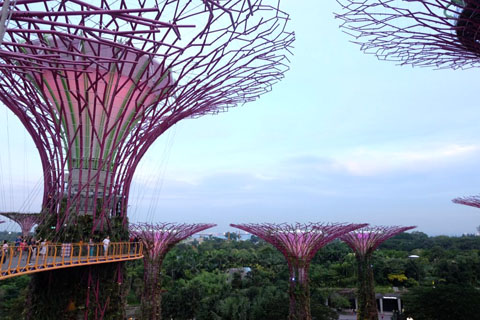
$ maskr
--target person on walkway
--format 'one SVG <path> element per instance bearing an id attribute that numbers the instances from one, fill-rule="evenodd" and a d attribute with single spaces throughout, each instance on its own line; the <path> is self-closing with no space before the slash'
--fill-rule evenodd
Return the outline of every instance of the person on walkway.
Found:
<path id="1" fill-rule="evenodd" d="M 44 238 L 40 244 L 41 249 L 40 250 L 40 254 L 42 258 L 42 261 L 45 262 L 45 256 L 46 258 L 48 247 L 46 238 L 45 240 Z"/>
<path id="2" fill-rule="evenodd" d="M 22 259 L 27 257 L 26 252 L 25 252 L 27 249 L 27 243 L 25 239 L 23 239 L 21 243 L 19 245 L 18 250 L 19 254 L 23 255 L 22 256 Z"/>
<path id="3" fill-rule="evenodd" d="M 103 241 L 104 253 L 105 256 L 109 255 L 108 254 L 108 248 L 110 244 L 110 239 L 108 235 Z"/>
<path id="4" fill-rule="evenodd" d="M 94 250 L 95 246 L 94 242 L 92 238 L 90 238 L 88 244 L 89 252 L 89 256 L 94 256 Z"/>
<path id="5" fill-rule="evenodd" d="M 30 237 L 27 242 L 28 250 L 29 254 L 28 252 L 29 257 L 28 260 L 30 261 L 29 265 L 32 265 L 35 260 L 35 258 L 37 250 L 35 245 L 35 241 L 33 237 Z"/>
<path id="6" fill-rule="evenodd" d="M 16 256 L 19 251 L 19 247 L 21 242 L 22 242 L 22 240 L 21 236 L 18 236 L 15 241 L 15 245 L 14 256 Z"/>
<path id="7" fill-rule="evenodd" d="M 33 239 L 33 245 L 32 256 L 31 261 L 36 263 L 36 262 L 38 259 L 39 253 L 40 255 L 40 249 L 39 251 L 40 245 L 40 240 L 38 239 Z"/>
<path id="8" fill-rule="evenodd" d="M 2 250 L 2 261 L 4 261 L 8 255 L 8 248 L 9 248 L 7 240 L 5 240 L 3 241 Z"/>

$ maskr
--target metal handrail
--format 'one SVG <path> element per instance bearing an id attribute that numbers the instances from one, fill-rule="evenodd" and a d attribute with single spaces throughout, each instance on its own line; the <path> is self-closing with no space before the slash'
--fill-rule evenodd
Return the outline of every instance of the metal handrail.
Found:
<path id="1" fill-rule="evenodd" d="M 79 243 L 44 243 L 37 245 L 33 245 L 22 247 L 13 245 L 9 245 L 7 249 L 1 249 L 0 260 L 0 280 L 16 276 L 44 271 L 77 266 L 133 260 L 143 258 L 143 246 L 141 242 L 111 242 L 105 250 L 103 243 L 94 243 L 92 244 L 81 242 Z"/>

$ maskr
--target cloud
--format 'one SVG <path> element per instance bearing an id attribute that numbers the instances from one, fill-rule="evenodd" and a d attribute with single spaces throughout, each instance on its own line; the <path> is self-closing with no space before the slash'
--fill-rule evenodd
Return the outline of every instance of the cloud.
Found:
<path id="1" fill-rule="evenodd" d="M 311 156 L 303 156 L 290 159 L 289 164 L 295 164 L 300 167 L 308 167 L 320 171 L 329 171 L 333 173 L 343 173 L 355 176 L 373 176 L 389 174 L 401 172 L 425 172 L 440 168 L 467 162 L 470 160 L 478 158 L 479 154 L 480 146 L 471 144 L 467 145 L 450 144 L 441 146 L 426 146 L 411 148 L 406 148 L 402 150 L 389 150 L 388 148 L 374 147 L 360 147 L 349 150 L 345 150 L 339 154 L 326 158 Z"/>

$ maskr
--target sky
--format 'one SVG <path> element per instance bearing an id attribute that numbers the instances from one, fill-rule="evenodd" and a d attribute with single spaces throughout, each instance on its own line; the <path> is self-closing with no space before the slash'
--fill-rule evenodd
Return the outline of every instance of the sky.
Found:
<path id="1" fill-rule="evenodd" d="M 160 137 L 146 154 L 136 171 L 129 200 L 128 216 L 131 222 L 211 222 L 219 225 L 212 232 L 230 231 L 229 223 L 258 222 L 363 222 L 375 225 L 417 225 L 417 230 L 431 235 L 475 233 L 480 221 L 480 210 L 451 203 L 453 197 L 480 194 L 480 134 L 479 129 L 480 103 L 475 100 L 478 84 L 478 70 L 437 70 L 396 65 L 364 54 L 339 27 L 340 21 L 335 19 L 333 13 L 342 10 L 336 1 L 302 1 L 301 5 L 296 1 L 283 1 L 283 9 L 290 14 L 289 30 L 294 30 L 296 35 L 290 67 L 284 79 L 256 101 L 218 115 L 183 120 Z M 13 114 L 1 104 L 0 112 L 0 172 L 0 210 L 28 211 L 32 212 L 40 210 L 42 169 L 35 146 Z M 0 230 L 18 230 L 14 223 L 0 224 Z"/>

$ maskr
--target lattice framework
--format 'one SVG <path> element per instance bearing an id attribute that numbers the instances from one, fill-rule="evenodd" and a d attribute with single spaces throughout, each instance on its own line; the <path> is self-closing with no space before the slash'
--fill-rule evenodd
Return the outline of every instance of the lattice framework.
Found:
<path id="1" fill-rule="evenodd" d="M 286 30 L 288 15 L 280 10 L 278 1 L 269 0 L 185 1 L 181 0 L 156 2 L 121 0 L 110 3 L 102 0 L 85 2 L 80 0 L 59 1 L 16 0 L 0 51 L 0 100 L 18 116 L 31 136 L 39 151 L 44 171 L 44 190 L 43 207 L 46 212 L 58 215 L 57 229 L 70 220 L 70 213 L 93 214 L 95 230 L 101 228 L 111 215 L 125 216 L 130 185 L 136 167 L 150 145 L 166 130 L 182 119 L 217 113 L 253 100 L 271 90 L 272 85 L 281 79 L 288 68 L 288 54 L 294 35 Z"/>
<path id="2" fill-rule="evenodd" d="M 476 195 L 477 196 L 472 196 L 460 197 L 452 199 L 452 202 L 458 204 L 475 207 L 476 208 L 480 208 L 480 196 Z"/>
<path id="3" fill-rule="evenodd" d="M 382 243 L 392 237 L 398 234 L 414 228 L 416 226 L 409 226 L 405 227 L 397 226 L 370 226 L 351 231 L 341 236 L 340 239 L 346 243 L 350 247 L 354 250 L 356 254 L 361 255 L 365 255 L 372 254 L 375 249 Z"/>
<path id="4" fill-rule="evenodd" d="M 162 261 L 166 254 L 174 245 L 196 233 L 216 226 L 216 224 L 208 224 L 200 223 L 196 224 L 180 223 L 136 223 L 130 225 L 129 230 L 130 234 L 140 239 L 144 245 L 144 254 L 146 258 L 152 261 Z"/>
<path id="5" fill-rule="evenodd" d="M 352 42 L 359 44 L 364 52 L 375 55 L 381 60 L 386 60 L 418 66 L 432 66 L 438 68 L 450 68 L 454 69 L 476 67 L 480 65 L 480 36 L 478 32 L 480 28 L 480 5 L 474 0 L 337 0 L 344 10 L 335 16 L 342 21 L 341 28 L 356 39 Z"/>

